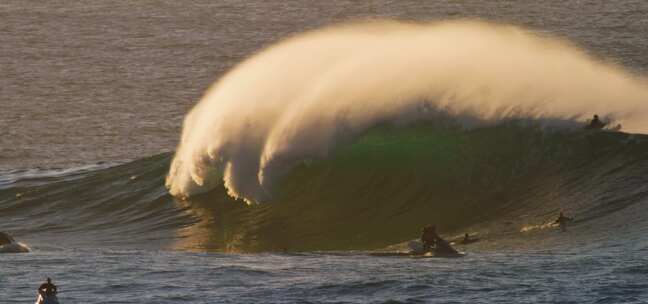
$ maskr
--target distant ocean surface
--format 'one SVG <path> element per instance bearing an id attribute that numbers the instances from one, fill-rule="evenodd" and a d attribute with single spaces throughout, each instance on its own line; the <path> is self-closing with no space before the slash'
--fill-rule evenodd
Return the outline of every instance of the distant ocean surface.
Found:
<path id="1" fill-rule="evenodd" d="M 383 18 L 420 22 L 462 19 L 477 19 L 525 27 L 536 33 L 568 40 L 598 60 L 619 65 L 631 75 L 645 75 L 648 70 L 648 3 L 641 1 L 373 1 L 362 3 L 343 1 L 239 1 L 40 2 L 6 1 L 0 4 L 0 153 L 0 228 L 31 248 L 28 254 L 0 254 L 0 303 L 24 303 L 36 300 L 36 288 L 49 276 L 59 288 L 60 303 L 630 303 L 648 303 L 648 213 L 648 135 L 576 129 L 547 130 L 529 121 L 509 121 L 468 129 L 454 125 L 425 122 L 404 125 L 376 124 L 327 153 L 327 158 L 305 159 L 280 176 L 270 202 L 247 205 L 245 192 L 233 199 L 232 182 L 216 184 L 210 191 L 184 199 L 171 197 L 165 184 L 181 134 L 183 118 L 215 81 L 248 57 L 286 37 L 336 23 Z M 471 245 L 456 245 L 467 256 L 453 259 L 370 256 L 375 251 L 406 251 L 406 242 L 419 236 L 421 226 L 434 221 L 444 237 L 456 241 L 467 231 L 482 240 Z M 576 218 L 563 233 L 552 223 L 561 209 Z"/>

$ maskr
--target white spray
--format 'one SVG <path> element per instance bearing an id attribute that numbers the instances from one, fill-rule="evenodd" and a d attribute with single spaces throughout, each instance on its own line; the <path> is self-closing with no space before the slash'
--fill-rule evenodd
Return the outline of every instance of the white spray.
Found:
<path id="1" fill-rule="evenodd" d="M 208 190 L 222 182 L 232 196 L 254 202 L 270 200 L 273 183 L 298 160 L 325 157 L 340 142 L 350 140 L 371 126 L 388 121 L 404 121 L 429 120 L 441 112 L 457 117 L 465 115 L 477 118 L 484 123 L 495 123 L 504 119 L 519 118 L 572 120 L 603 113 L 623 122 L 626 131 L 648 131 L 648 124 L 644 118 L 648 110 L 648 88 L 646 80 L 632 75 L 619 67 L 599 62 L 565 41 L 540 36 L 516 27 L 473 21 L 456 21 L 426 24 L 414 24 L 387 21 L 353 24 L 327 28 L 293 37 L 263 51 L 243 62 L 217 82 L 185 119 L 182 137 L 167 179 L 167 187 L 174 196 L 187 196 Z"/>

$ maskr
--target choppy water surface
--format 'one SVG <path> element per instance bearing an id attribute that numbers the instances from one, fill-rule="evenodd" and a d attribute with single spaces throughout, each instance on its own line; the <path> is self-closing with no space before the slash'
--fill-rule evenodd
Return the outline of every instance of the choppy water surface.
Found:
<path id="1" fill-rule="evenodd" d="M 628 72 L 641 75 L 648 69 L 647 4 L 642 1 L 461 1 L 374 1 L 361 4 L 341 1 L 310 2 L 142 1 L 135 4 L 55 1 L 44 3 L 11 1 L 0 3 L 0 141 L 0 231 L 7 231 L 34 249 L 28 254 L 0 254 L 0 303 L 24 303 L 36 300 L 36 289 L 49 275 L 59 287 L 61 303 L 520 303 L 645 303 L 648 299 L 646 276 L 648 272 L 648 218 L 645 211 L 648 195 L 648 137 L 618 132 L 541 128 L 534 119 L 509 121 L 467 130 L 450 123 L 421 122 L 409 125 L 376 124 L 319 158 L 303 159 L 274 181 L 273 193 L 265 203 L 249 205 L 232 197 L 229 186 L 219 182 L 208 192 L 185 199 L 171 197 L 164 183 L 179 139 L 182 118 L 213 81 L 252 53 L 288 35 L 339 21 L 383 17 L 422 21 L 471 17 L 526 26 L 535 32 L 567 38 L 597 58 L 618 63 Z M 374 250 L 404 250 L 404 242 L 416 238 L 422 225 L 437 222 L 444 237 L 455 238 L 466 232 L 476 233 L 483 241 L 458 248 L 468 254 L 458 259 L 369 257 Z M 576 218 L 563 233 L 551 224 L 561 209 Z"/>
<path id="2" fill-rule="evenodd" d="M 60 299 L 67 303 L 259 303 L 466 303 L 516 303 L 523 302 L 546 303 L 575 303 L 592 302 L 643 303 L 647 297 L 645 277 L 648 247 L 644 246 L 629 251 L 612 248 L 597 250 L 595 254 L 566 250 L 558 252 L 475 252 L 461 259 L 369 258 L 360 254 L 262 254 L 248 255 L 190 253 L 159 251 L 70 250 L 3 257 L 2 293 L 6 296 L 2 303 L 24 303 L 32 300 L 37 283 L 34 279 L 48 275 L 54 276 L 61 292 Z"/>

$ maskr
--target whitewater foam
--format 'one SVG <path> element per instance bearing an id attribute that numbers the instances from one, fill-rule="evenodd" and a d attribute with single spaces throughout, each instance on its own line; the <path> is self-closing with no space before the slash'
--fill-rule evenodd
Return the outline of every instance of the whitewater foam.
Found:
<path id="1" fill-rule="evenodd" d="M 565 41 L 535 34 L 519 27 L 474 21 L 456 21 L 419 24 L 385 21 L 336 26 L 296 36 L 269 48 L 246 60 L 216 83 L 185 119 L 182 137 L 166 182 L 172 195 L 187 196 L 206 191 L 223 182 L 230 196 L 244 199 L 250 203 L 270 200 L 276 180 L 297 162 L 307 159 L 327 157 L 335 147 L 351 141 L 370 127 L 384 123 L 404 124 L 422 120 L 432 121 L 450 117 L 467 127 L 498 123 L 503 120 L 525 118 L 545 121 L 577 121 L 597 113 L 622 122 L 626 131 L 648 131 L 648 125 L 641 119 L 648 110 L 648 89 L 645 79 L 630 74 L 619 67 L 599 61 Z"/>

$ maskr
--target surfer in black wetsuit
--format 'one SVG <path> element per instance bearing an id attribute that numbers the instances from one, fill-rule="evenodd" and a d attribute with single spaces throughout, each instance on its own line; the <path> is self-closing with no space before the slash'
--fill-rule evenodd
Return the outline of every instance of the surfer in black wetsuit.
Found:
<path id="1" fill-rule="evenodd" d="M 423 252 L 429 252 L 433 250 L 436 253 L 456 253 L 456 250 L 453 249 L 448 242 L 440 237 L 436 231 L 436 225 L 429 225 L 423 228 L 421 237 L 421 241 L 423 244 Z"/>
<path id="2" fill-rule="evenodd" d="M 574 219 L 566 216 L 565 216 L 563 212 L 562 211 L 559 213 L 559 217 L 556 219 L 555 223 L 559 224 L 560 227 L 563 232 L 565 232 L 567 223 L 573 220 Z"/>
<path id="3" fill-rule="evenodd" d="M 599 130 L 605 127 L 606 123 L 602 122 L 599 118 L 598 115 L 595 114 L 592 119 L 586 127 L 586 129 Z"/>
<path id="4" fill-rule="evenodd" d="M 425 227 L 422 229 L 421 241 L 423 245 L 423 251 L 426 252 L 430 251 L 432 248 L 436 247 L 436 241 L 438 237 L 435 226 L 433 225 L 429 225 Z"/>
<path id="5" fill-rule="evenodd" d="M 38 292 L 41 296 L 43 299 L 47 299 L 48 297 L 55 296 L 57 293 L 57 286 L 51 283 L 51 279 L 48 277 L 46 283 L 41 284 L 39 288 L 38 287 Z"/>
<path id="6" fill-rule="evenodd" d="M 15 240 L 8 234 L 4 232 L 0 232 L 0 246 L 10 244 L 15 242 Z"/>
<path id="7" fill-rule="evenodd" d="M 464 238 L 458 242 L 465 245 L 470 244 L 476 242 L 477 242 L 481 239 L 480 238 L 472 236 L 468 233 L 465 233 Z"/>

